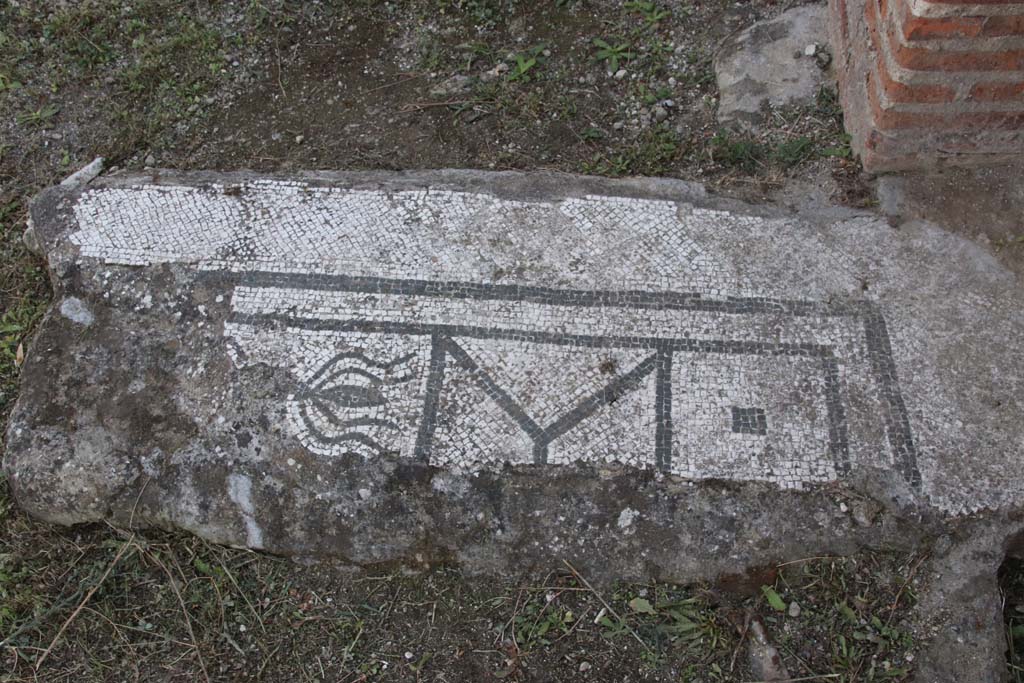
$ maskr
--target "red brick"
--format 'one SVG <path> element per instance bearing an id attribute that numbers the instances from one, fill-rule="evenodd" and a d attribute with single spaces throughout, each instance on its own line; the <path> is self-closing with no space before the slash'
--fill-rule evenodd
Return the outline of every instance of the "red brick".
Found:
<path id="1" fill-rule="evenodd" d="M 907 46 L 900 40 L 898 32 L 887 14 L 887 0 L 867 0 L 865 12 L 869 30 L 872 34 L 883 35 L 879 30 L 879 21 L 881 16 L 886 27 L 883 39 L 887 41 L 894 59 L 903 68 L 920 71 L 1013 71 L 1024 70 L 1024 50 L 972 51 L 956 51 L 922 48 Z M 876 49 L 882 47 L 876 44 Z"/>
<path id="2" fill-rule="evenodd" d="M 879 85 L 889 101 L 900 103 L 945 103 L 954 101 L 957 92 L 949 87 L 941 85 L 909 85 L 901 83 L 893 79 L 885 67 L 884 60 L 880 59 L 878 65 Z"/>
<path id="3" fill-rule="evenodd" d="M 910 11 L 910 0 L 837 0 L 830 0 L 841 98 L 854 148 L 866 169 L 877 172 L 997 163 L 1024 156 L 1024 40 L 1024 0 L 948 2 L 936 0 L 929 6 L 914 5 L 919 15 Z M 849 12 L 849 22 L 838 22 L 842 10 Z M 974 75 L 971 71 L 989 71 L 989 77 Z"/>
<path id="4" fill-rule="evenodd" d="M 847 5 L 847 0 L 835 0 L 838 16 L 838 20 L 840 23 L 840 36 L 843 41 L 848 40 L 849 34 L 849 25 Z M 832 16 L 832 21 L 836 20 L 835 16 Z"/>
<path id="5" fill-rule="evenodd" d="M 978 83 L 973 86 L 969 96 L 971 100 L 980 101 L 1008 101 L 1024 97 L 1024 83 Z"/>
<path id="6" fill-rule="evenodd" d="M 986 23 L 984 17 L 963 17 L 933 18 L 917 17 L 910 13 L 909 9 L 904 6 L 902 25 L 904 39 L 908 41 L 941 39 L 970 38 L 976 37 L 982 34 Z"/>
<path id="7" fill-rule="evenodd" d="M 951 113 L 944 112 L 940 106 L 932 112 L 907 112 L 883 107 L 878 94 L 878 85 L 869 73 L 867 91 L 874 127 L 880 131 L 887 131 L 922 128 L 934 131 L 953 131 L 976 127 L 989 130 L 1004 129 L 1002 130 L 1024 128 L 1024 106 L 1020 111 L 1008 112 L 989 112 Z"/>
<path id="8" fill-rule="evenodd" d="M 1024 50 L 990 51 L 941 51 L 907 47 L 898 43 L 894 44 L 890 35 L 890 42 L 895 60 L 902 67 L 913 70 L 926 71 L 1017 71 L 1024 70 Z"/>
<path id="9" fill-rule="evenodd" d="M 1024 36 L 1024 15 L 992 16 L 921 17 L 912 13 L 907 2 L 899 2 L 902 24 L 902 33 L 904 40 L 909 42 L 942 39 L 968 39 L 978 37 L 1003 37 Z"/>

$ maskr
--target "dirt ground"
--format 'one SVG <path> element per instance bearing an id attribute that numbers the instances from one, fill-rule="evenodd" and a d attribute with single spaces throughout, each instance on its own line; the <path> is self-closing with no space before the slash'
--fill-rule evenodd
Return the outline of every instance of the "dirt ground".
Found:
<path id="1" fill-rule="evenodd" d="M 758 138 L 735 135 L 715 125 L 716 91 L 711 59 L 720 40 L 733 31 L 792 6 L 770 0 L 670 2 L 463 0 L 351 0 L 344 2 L 113 0 L 9 0 L 0 6 L 0 406 L 5 416 L 16 396 L 17 369 L 50 295 L 44 264 L 25 250 L 20 241 L 30 196 L 101 155 L 115 168 L 308 169 L 399 169 L 422 168 L 545 169 L 604 175 L 659 175 L 705 182 L 711 190 L 749 200 L 780 199 L 792 183 L 802 182 L 830 201 L 867 208 L 876 202 L 872 184 L 852 158 L 834 93 L 827 89 L 805 107 L 772 112 L 770 129 Z M 763 624 L 794 680 L 907 681 L 928 629 L 914 609 L 921 556 L 880 551 L 847 558 L 816 557 L 701 586 L 635 585 L 590 586 L 569 567 L 555 575 L 482 580 L 443 566 L 417 575 L 395 567 L 304 566 L 281 558 L 216 547 L 190 537 L 98 527 L 63 529 L 37 524 L 13 507 L 0 481 L 0 681 L 752 681 L 761 675 L 752 663 L 751 627 Z M 1017 627 L 1022 602 L 1019 567 L 1006 572 L 1008 622 Z"/>

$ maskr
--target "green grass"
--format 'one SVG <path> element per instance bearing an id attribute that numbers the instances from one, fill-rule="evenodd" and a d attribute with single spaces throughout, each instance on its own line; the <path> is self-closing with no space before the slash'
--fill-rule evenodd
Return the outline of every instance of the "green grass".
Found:
<path id="1" fill-rule="evenodd" d="M 1000 571 L 1000 583 L 1004 599 L 1003 614 L 1006 631 L 1007 672 L 1011 683 L 1024 683 L 1024 562 L 1016 559 L 1007 559 Z"/>
<path id="2" fill-rule="evenodd" d="M 0 414 L 6 415 L 16 395 L 18 374 L 29 337 L 49 301 L 49 288 L 41 262 L 27 251 L 21 240 L 24 210 L 20 201 L 12 200 L 0 205 L 0 291 L 4 292 L 2 313 L 0 317 Z"/>
<path id="3" fill-rule="evenodd" d="M 776 141 L 767 141 L 743 135 L 736 135 L 725 131 L 721 131 L 710 140 L 710 156 L 723 167 L 736 169 L 746 173 L 755 173 L 767 169 L 788 170 L 810 159 L 829 156 L 846 156 L 841 148 L 824 147 L 810 137 L 802 136 Z"/>
<path id="4" fill-rule="evenodd" d="M 395 572 L 372 572 L 350 577 L 319 568 L 302 569 L 282 559 L 222 548 L 183 535 L 91 532 L 53 536 L 47 544 L 25 545 L 17 537 L 33 532 L 17 519 L 8 538 L 0 543 L 0 626 L 7 654 L 15 655 L 11 681 L 28 678 L 43 656 L 55 668 L 76 670 L 81 681 L 116 680 L 123 672 L 147 678 L 171 665 L 186 680 L 247 680 L 284 681 L 365 675 L 371 680 L 407 680 L 420 674 L 520 680 L 537 671 L 577 672 L 582 664 L 621 680 L 673 680 L 668 671 L 694 671 L 693 680 L 751 680 L 742 650 L 749 619 L 761 619 L 794 675 L 825 675 L 841 683 L 908 680 L 911 670 L 904 656 L 916 647 L 905 628 L 905 615 L 914 598 L 904 584 L 915 557 L 863 554 L 853 558 L 811 560 L 784 568 L 774 588 L 787 604 L 797 600 L 803 609 L 798 618 L 776 610 L 763 596 L 727 593 L 712 585 L 677 586 L 659 583 L 625 583 L 596 588 L 572 571 L 554 573 L 531 582 L 471 580 L 445 568 L 414 576 Z"/>
<path id="5" fill-rule="evenodd" d="M 596 155 L 588 162 L 583 165 L 583 172 L 593 174 L 617 177 L 631 175 L 669 175 L 675 162 L 679 159 L 682 145 L 676 133 L 667 125 L 658 125 L 644 131 L 633 140 L 629 140 L 613 149 Z"/>
<path id="6" fill-rule="evenodd" d="M 16 83 L 20 122 L 45 127 L 54 125 L 63 113 L 56 103 L 70 91 L 88 91 L 91 106 L 102 113 L 112 131 L 104 153 L 117 161 L 142 145 L 157 146 L 165 130 L 186 117 L 200 116 L 205 99 L 229 77 L 231 55 L 260 42 L 270 40 L 296 20 L 295 12 L 269 11 L 263 2 L 252 1 L 247 7 L 242 23 L 228 30 L 214 21 L 214 8 L 198 13 L 183 3 L 166 0 L 142 0 L 135 2 L 84 0 L 44 12 L 34 3 L 23 3 L 21 8 L 0 7 L 0 82 L 8 91 Z"/>

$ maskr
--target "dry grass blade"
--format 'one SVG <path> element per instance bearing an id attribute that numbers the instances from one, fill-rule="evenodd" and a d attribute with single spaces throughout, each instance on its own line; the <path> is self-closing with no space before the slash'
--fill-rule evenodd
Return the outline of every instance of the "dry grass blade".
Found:
<path id="1" fill-rule="evenodd" d="M 201 672 L 206 683 L 210 683 L 210 679 L 192 624 L 192 620 L 178 587 L 178 582 L 170 570 L 159 558 L 155 553 L 150 552 L 146 555 L 156 563 L 167 576 L 171 587 L 182 610 L 185 625 L 189 634 L 191 641 L 191 647 L 195 651 L 197 659 Z"/>
<path id="2" fill-rule="evenodd" d="M 922 563 L 928 558 L 928 554 L 923 554 L 917 561 L 910 570 L 906 579 L 899 589 L 891 605 L 888 617 L 886 621 L 886 627 L 890 626 L 896 614 L 899 603 L 906 589 L 914 579 Z"/>
<path id="3" fill-rule="evenodd" d="M 614 616 L 619 622 L 625 626 L 634 639 L 643 646 L 643 648 L 649 652 L 653 652 L 652 648 L 639 636 L 636 632 L 611 606 L 592 586 L 586 578 L 582 576 L 568 560 L 563 559 L 563 562 L 573 575 L 598 599 L 608 612 Z"/>
<path id="4" fill-rule="evenodd" d="M 844 674 L 833 673 L 833 674 L 814 675 L 794 678 L 789 678 L 781 680 L 771 680 L 747 681 L 744 683 L 808 683 L 813 681 L 829 680 L 839 678 Z"/>
<path id="5" fill-rule="evenodd" d="M 66 630 L 85 607 L 97 590 L 101 587 L 115 567 L 130 547 L 136 547 L 131 538 L 123 543 L 121 547 L 96 584 L 88 591 L 74 611 L 64 622 L 50 643 L 35 664 L 35 669 L 37 673 L 46 660 L 54 647 L 61 638 Z"/>

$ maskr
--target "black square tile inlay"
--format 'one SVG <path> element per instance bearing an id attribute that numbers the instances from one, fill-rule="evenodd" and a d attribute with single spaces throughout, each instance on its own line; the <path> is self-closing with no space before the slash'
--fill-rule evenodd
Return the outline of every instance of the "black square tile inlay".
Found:
<path id="1" fill-rule="evenodd" d="M 767 432 L 767 423 L 765 409 L 753 407 L 748 408 L 734 407 L 732 409 L 732 432 L 737 433 L 754 434 L 764 436 Z"/>

